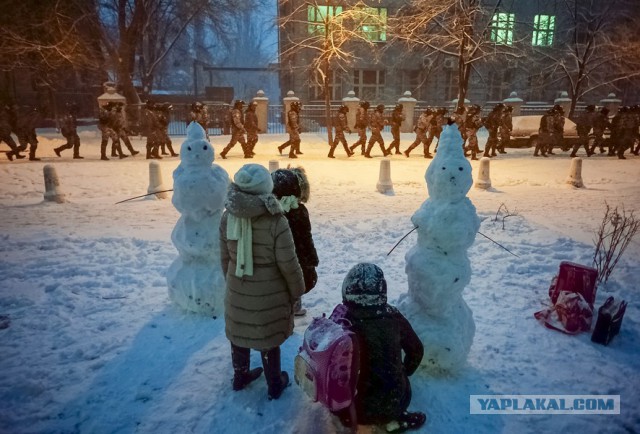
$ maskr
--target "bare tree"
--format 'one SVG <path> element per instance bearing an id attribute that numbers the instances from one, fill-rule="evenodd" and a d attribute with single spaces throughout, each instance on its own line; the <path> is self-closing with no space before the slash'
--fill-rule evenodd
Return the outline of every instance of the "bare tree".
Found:
<path id="1" fill-rule="evenodd" d="M 286 63 L 289 58 L 308 51 L 311 60 L 305 68 L 312 80 L 316 80 L 323 90 L 325 103 L 325 119 L 327 127 L 327 135 L 329 146 L 333 140 L 331 108 L 330 76 L 337 71 L 346 71 L 349 65 L 366 54 L 370 56 L 375 53 L 375 44 L 365 27 L 377 29 L 381 29 L 387 24 L 362 1 L 358 1 L 348 7 L 343 7 L 343 2 L 328 0 L 323 1 L 313 0 L 303 2 L 289 13 L 280 17 L 279 26 L 290 31 L 286 33 L 287 39 L 281 42 L 281 62 Z M 290 3 L 289 0 L 279 0 L 280 4 Z"/>
<path id="2" fill-rule="evenodd" d="M 94 69 L 96 63 L 100 64 L 99 59 L 91 49 L 86 30 L 89 21 L 83 12 L 70 3 L 60 0 L 44 2 L 36 0 L 27 0 L 9 5 L 0 3 L 0 7 L 5 11 L 0 17 L 0 70 L 9 71 L 20 69 L 27 69 L 37 74 L 39 80 L 45 80 L 49 86 L 55 85 L 54 80 L 46 80 L 57 71 L 77 68 Z"/>
<path id="3" fill-rule="evenodd" d="M 391 21 L 391 29 L 396 43 L 406 44 L 407 52 L 425 58 L 434 57 L 440 54 L 457 58 L 458 68 L 458 106 L 462 105 L 468 92 L 470 76 L 476 64 L 502 57 L 511 57 L 518 58 L 523 56 L 518 47 L 518 42 L 496 33 L 494 17 L 500 8 L 502 1 L 498 0 L 490 6 L 480 0 L 409 0 Z"/>
<path id="4" fill-rule="evenodd" d="M 548 46 L 534 50 L 539 64 L 545 65 L 541 70 L 541 74 L 549 77 L 546 86 L 558 83 L 567 83 L 569 95 L 572 101 L 569 116 L 572 116 L 577 102 L 593 91 L 600 89 L 614 89 L 619 85 L 640 76 L 640 45 L 637 19 L 640 12 L 637 0 L 563 0 L 565 20 L 556 27 L 565 31 L 559 34 L 556 46 L 551 51 Z"/>

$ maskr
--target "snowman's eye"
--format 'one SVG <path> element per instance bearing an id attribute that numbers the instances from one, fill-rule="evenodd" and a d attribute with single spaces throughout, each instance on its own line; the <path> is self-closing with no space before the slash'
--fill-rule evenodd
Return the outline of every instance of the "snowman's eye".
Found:
<path id="1" fill-rule="evenodd" d="M 459 167 L 459 171 L 463 171 L 463 167 Z"/>
<path id="2" fill-rule="evenodd" d="M 189 150 L 187 151 L 191 151 L 191 147 L 189 145 L 187 149 Z"/>
<path id="3" fill-rule="evenodd" d="M 203 147 L 203 150 L 207 150 L 207 146 L 205 144 Z"/>
<path id="4" fill-rule="evenodd" d="M 442 170 L 446 170 L 446 166 L 445 168 L 443 165 Z"/>

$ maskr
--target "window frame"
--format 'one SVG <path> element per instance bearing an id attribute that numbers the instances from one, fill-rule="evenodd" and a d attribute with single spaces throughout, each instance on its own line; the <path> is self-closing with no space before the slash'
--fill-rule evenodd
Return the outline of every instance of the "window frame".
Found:
<path id="1" fill-rule="evenodd" d="M 513 41 L 515 25 L 515 14 L 507 12 L 496 12 L 493 16 L 491 21 L 490 36 L 491 41 L 500 45 L 513 45 Z"/>
<path id="2" fill-rule="evenodd" d="M 532 46 L 539 47 L 549 47 L 553 46 L 555 29 L 555 15 L 546 15 L 540 14 L 534 16 L 533 30 L 532 35 Z M 546 27 L 542 27 L 542 19 L 546 18 Z"/>
<path id="3" fill-rule="evenodd" d="M 378 17 L 369 19 L 375 22 L 367 23 L 368 16 L 363 21 L 359 26 L 359 30 L 369 41 L 377 43 L 383 43 L 387 42 L 388 9 L 385 7 L 370 7 L 368 6 L 361 9 L 368 15 L 376 15 Z M 364 29 L 370 27 L 372 29 Z"/>
<path id="4" fill-rule="evenodd" d="M 324 34 L 326 29 L 327 19 L 330 16 L 335 18 L 343 12 L 343 7 L 338 5 L 308 5 L 307 10 L 307 22 L 308 24 L 307 33 L 311 35 L 318 34 Z"/>

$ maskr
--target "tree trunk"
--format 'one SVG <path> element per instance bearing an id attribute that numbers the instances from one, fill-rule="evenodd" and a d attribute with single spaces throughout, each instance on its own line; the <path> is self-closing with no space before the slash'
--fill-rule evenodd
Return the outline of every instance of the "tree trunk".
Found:
<path id="1" fill-rule="evenodd" d="M 331 95 L 330 93 L 329 70 L 329 64 L 328 59 L 325 63 L 324 74 L 325 72 L 323 87 L 324 87 L 325 101 L 325 120 L 327 131 L 328 145 L 331 146 L 333 141 L 333 135 L 331 117 L 331 106 L 330 99 Z"/>

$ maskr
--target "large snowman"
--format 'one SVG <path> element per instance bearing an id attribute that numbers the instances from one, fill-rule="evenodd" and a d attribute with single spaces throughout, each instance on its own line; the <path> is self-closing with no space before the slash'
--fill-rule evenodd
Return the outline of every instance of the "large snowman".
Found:
<path id="1" fill-rule="evenodd" d="M 464 157 L 461 136 L 455 124 L 444 127 L 436 155 L 427 169 L 425 177 L 429 196 L 411 218 L 418 231 L 417 244 L 410 249 L 405 256 L 408 281 L 408 294 L 403 297 L 400 304 L 424 344 L 425 352 L 422 364 L 434 373 L 455 373 L 465 364 L 475 333 L 475 326 L 471 310 L 462 297 L 462 292 L 470 280 L 471 268 L 467 250 L 473 243 L 480 224 L 475 207 L 466 196 L 473 183 L 470 163 Z"/>
<path id="2" fill-rule="evenodd" d="M 173 173 L 174 187 L 172 202 L 181 215 L 171 235 L 172 240 L 180 255 L 171 265 L 167 274 L 170 298 L 184 309 L 212 316 L 217 316 L 223 313 L 225 285 L 220 262 L 219 241 L 219 225 L 230 178 L 224 169 L 214 163 L 214 151 L 211 145 L 206 139 L 205 130 L 196 122 L 192 122 L 187 129 L 187 138 L 181 147 L 180 156 L 181 162 Z"/>

